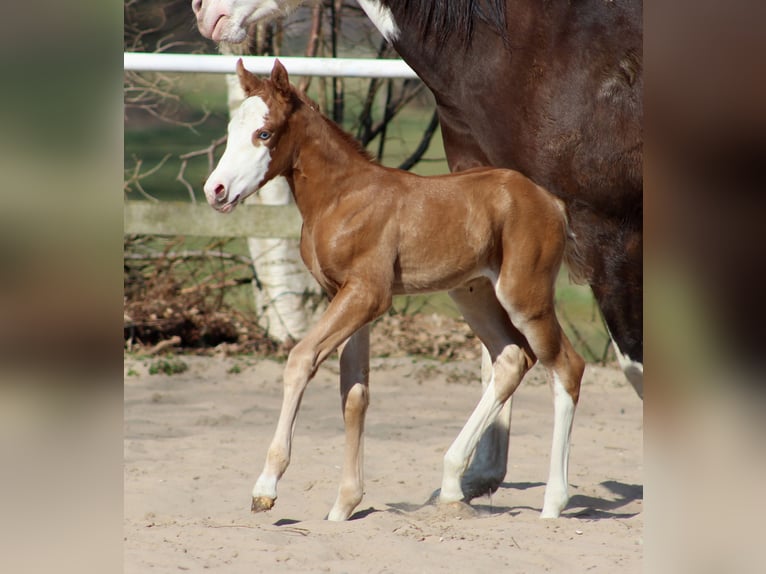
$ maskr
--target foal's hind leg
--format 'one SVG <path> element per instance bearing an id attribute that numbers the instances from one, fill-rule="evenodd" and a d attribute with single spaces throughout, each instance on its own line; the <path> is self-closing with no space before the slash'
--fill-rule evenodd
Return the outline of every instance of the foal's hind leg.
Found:
<path id="1" fill-rule="evenodd" d="M 568 479 L 569 447 L 574 415 L 579 396 L 581 380 L 584 369 L 584 361 L 574 350 L 554 316 L 552 320 L 558 329 L 561 347 L 558 353 L 551 361 L 540 359 L 553 373 L 554 423 L 549 474 L 541 517 L 546 518 L 557 518 L 568 502 Z"/>
<path id="2" fill-rule="evenodd" d="M 341 399 L 345 428 L 345 451 L 341 481 L 336 500 L 327 518 L 332 521 L 347 520 L 362 498 L 363 494 L 363 442 L 364 420 L 369 401 L 369 325 L 365 325 L 351 336 L 340 352 L 340 377 Z"/>
<path id="3" fill-rule="evenodd" d="M 496 286 L 498 298 L 507 310 L 514 323 L 525 336 L 532 350 L 539 360 L 553 375 L 554 423 L 549 474 L 541 518 L 557 518 L 568 502 L 568 469 L 569 443 L 575 409 L 579 396 L 580 383 L 584 369 L 584 361 L 574 350 L 559 324 L 554 309 L 552 280 L 544 279 L 536 282 L 534 291 L 537 296 L 533 299 L 529 297 L 531 277 L 527 277 L 523 285 L 517 284 L 513 278 L 501 279 Z"/>

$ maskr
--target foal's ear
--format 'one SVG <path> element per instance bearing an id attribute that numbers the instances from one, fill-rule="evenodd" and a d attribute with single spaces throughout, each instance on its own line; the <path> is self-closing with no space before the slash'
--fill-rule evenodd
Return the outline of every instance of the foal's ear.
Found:
<path id="1" fill-rule="evenodd" d="M 242 59 L 241 58 L 237 60 L 236 69 L 240 84 L 247 96 L 251 96 L 262 85 L 262 81 L 249 71 L 245 69 Z"/>
<path id="2" fill-rule="evenodd" d="M 291 90 L 288 74 L 286 70 L 280 61 L 276 58 L 271 74 L 271 81 L 277 91 L 286 99 L 289 97 Z"/>

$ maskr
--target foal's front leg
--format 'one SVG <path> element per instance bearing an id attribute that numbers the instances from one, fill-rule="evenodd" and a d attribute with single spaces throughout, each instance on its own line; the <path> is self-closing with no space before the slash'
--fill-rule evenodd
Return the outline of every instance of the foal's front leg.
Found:
<path id="1" fill-rule="evenodd" d="M 257 512 L 271 509 L 277 497 L 277 484 L 290 462 L 291 446 L 298 409 L 306 386 L 320 364 L 344 341 L 378 315 L 380 302 L 369 293 L 351 288 L 345 288 L 338 292 L 319 321 L 310 331 L 306 337 L 293 348 L 289 355 L 284 373 L 283 402 L 276 430 L 268 451 L 263 471 L 257 480 L 252 493 L 252 511 Z"/>

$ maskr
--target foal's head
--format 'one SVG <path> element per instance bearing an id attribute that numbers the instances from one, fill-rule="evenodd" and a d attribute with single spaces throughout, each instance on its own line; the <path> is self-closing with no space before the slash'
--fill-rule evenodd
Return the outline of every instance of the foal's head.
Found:
<path id="1" fill-rule="evenodd" d="M 218 211 L 229 212 L 242 200 L 256 191 L 271 179 L 285 172 L 290 167 L 291 155 L 289 142 L 282 142 L 288 118 L 295 107 L 304 104 L 290 85 L 287 72 L 279 60 L 275 60 L 270 79 L 260 79 L 245 69 L 241 59 L 237 62 L 237 73 L 242 87 L 247 97 L 233 113 L 228 128 L 228 141 L 224 154 L 204 185 L 204 190 L 208 203 Z"/>

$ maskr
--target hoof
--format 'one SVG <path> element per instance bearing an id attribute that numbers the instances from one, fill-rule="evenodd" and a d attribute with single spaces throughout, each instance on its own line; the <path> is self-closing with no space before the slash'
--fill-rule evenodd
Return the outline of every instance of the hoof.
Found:
<path id="1" fill-rule="evenodd" d="M 485 496 L 490 495 L 497 491 L 503 480 L 491 479 L 483 481 L 469 482 L 465 482 L 461 485 L 464 496 L 464 500 L 468 501 Z"/>
<path id="2" fill-rule="evenodd" d="M 544 505 L 540 517 L 542 519 L 555 519 L 560 517 L 561 513 L 566 506 L 566 503 L 562 504 L 556 505 Z"/>
<path id="3" fill-rule="evenodd" d="M 255 513 L 260 512 L 269 511 L 274 505 L 275 501 L 276 500 L 268 497 L 259 496 L 261 497 L 253 497 L 251 507 L 251 511 Z"/>

